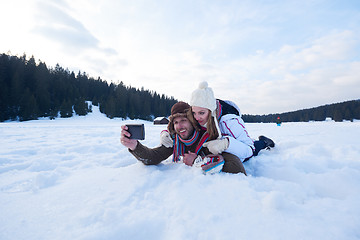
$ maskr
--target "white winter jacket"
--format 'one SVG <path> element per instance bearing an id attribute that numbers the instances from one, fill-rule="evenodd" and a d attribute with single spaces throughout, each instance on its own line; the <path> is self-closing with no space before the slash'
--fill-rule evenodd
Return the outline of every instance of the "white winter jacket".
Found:
<path id="1" fill-rule="evenodd" d="M 253 150 L 255 149 L 253 140 L 250 137 L 245 127 L 245 124 L 241 117 L 241 113 L 237 105 L 230 101 L 223 101 L 231 105 L 237 109 L 240 115 L 232 114 L 226 114 L 220 117 L 219 123 L 219 127 L 223 138 L 227 137 L 229 140 L 229 146 L 226 152 L 233 154 L 239 157 L 242 161 L 252 156 L 253 154 Z"/>

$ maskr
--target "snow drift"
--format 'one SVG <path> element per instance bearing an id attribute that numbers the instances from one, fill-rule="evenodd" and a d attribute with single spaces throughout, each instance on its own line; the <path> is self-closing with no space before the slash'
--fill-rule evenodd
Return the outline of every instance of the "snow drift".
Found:
<path id="1" fill-rule="evenodd" d="M 24 122 L 9 122 L 0 124 L 0 239 L 182 239 L 360 239 L 360 233 L 360 122 L 335 122 L 283 123 L 280 128 L 275 124 L 247 124 L 250 135 L 255 138 L 261 135 L 270 136 L 277 144 L 272 151 L 264 151 L 244 164 L 249 176 L 222 173 L 205 177 L 199 169 L 166 161 L 157 166 L 146 166 L 136 160 L 119 142 L 121 125 L 132 121 L 109 120 L 94 108 L 94 112 L 86 116 L 68 119 L 44 120 Z M 142 143 L 153 148 L 159 144 L 159 134 L 165 127 L 142 121 L 137 121 L 145 124 L 146 138 Z"/>

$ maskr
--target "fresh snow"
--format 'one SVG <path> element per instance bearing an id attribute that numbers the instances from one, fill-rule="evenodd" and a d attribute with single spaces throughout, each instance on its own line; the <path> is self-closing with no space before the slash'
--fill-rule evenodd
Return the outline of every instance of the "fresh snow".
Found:
<path id="1" fill-rule="evenodd" d="M 107 239 L 207 239 L 337 239 L 360 239 L 360 121 L 336 123 L 332 121 L 301 123 L 283 123 L 280 127 L 275 124 L 248 123 L 247 128 L 253 138 L 263 135 L 270 137 L 275 141 L 276 147 L 270 151 L 265 150 L 244 165 L 249 175 L 229 174 L 203 175 L 199 169 L 179 164 L 171 163 L 170 159 L 157 166 L 146 166 L 136 160 L 119 141 L 121 124 L 139 122 L 145 124 L 146 139 L 141 142 L 150 147 L 159 145 L 159 135 L 166 125 L 155 125 L 151 122 L 110 119 L 99 113 L 98 108 L 93 106 L 93 112 L 86 116 L 63 119 L 0 123 L 0 239 Z"/>

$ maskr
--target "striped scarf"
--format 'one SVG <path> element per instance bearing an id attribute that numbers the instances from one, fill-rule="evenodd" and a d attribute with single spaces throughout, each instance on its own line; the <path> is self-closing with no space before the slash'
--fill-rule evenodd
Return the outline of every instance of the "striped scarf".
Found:
<path id="1" fill-rule="evenodd" d="M 185 153 L 185 147 L 191 146 L 195 143 L 196 143 L 199 138 L 200 134 L 198 131 L 194 131 L 194 133 L 190 139 L 186 140 L 182 139 L 178 134 L 175 134 L 174 146 L 173 157 L 173 162 L 179 162 L 180 160 L 180 156 L 183 156 Z M 195 150 L 195 152 L 197 155 L 200 151 L 202 147 L 203 143 L 204 143 L 208 140 L 209 136 L 209 135 L 206 131 L 205 134 L 202 135 Z"/>

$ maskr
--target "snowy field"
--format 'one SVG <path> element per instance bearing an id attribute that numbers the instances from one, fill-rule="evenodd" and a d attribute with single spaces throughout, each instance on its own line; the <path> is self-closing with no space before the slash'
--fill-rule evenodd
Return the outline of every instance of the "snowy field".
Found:
<path id="1" fill-rule="evenodd" d="M 229 174 L 203 175 L 199 169 L 167 161 L 157 166 L 146 166 L 136 160 L 119 142 L 121 125 L 132 121 L 110 120 L 98 113 L 94 106 L 94 113 L 87 116 L 64 119 L 0 123 L 0 239 L 107 239 L 207 239 L 285 239 L 360 239 L 360 122 L 331 122 L 286 123 L 279 127 L 274 124 L 246 124 L 250 135 L 255 138 L 262 134 L 272 138 L 277 146 L 272 150 L 262 152 L 244 165 L 249 176 Z M 145 146 L 156 147 L 159 143 L 159 133 L 166 126 L 155 126 L 149 122 L 145 122 L 146 134 Z"/>

